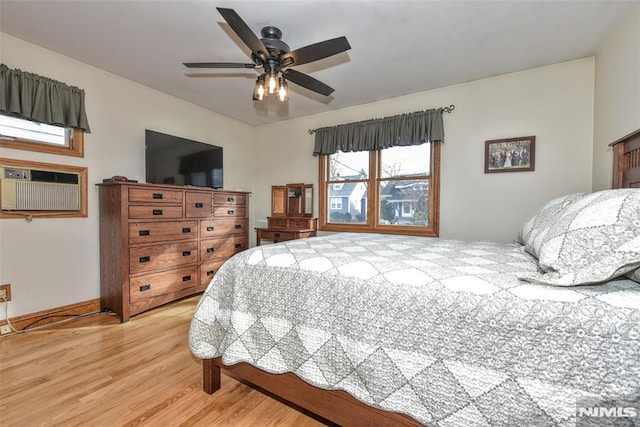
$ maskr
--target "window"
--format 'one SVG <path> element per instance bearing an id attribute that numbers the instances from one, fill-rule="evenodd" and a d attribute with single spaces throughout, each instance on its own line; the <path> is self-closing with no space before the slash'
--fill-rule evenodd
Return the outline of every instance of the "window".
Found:
<path id="1" fill-rule="evenodd" d="M 419 145 L 393 147 L 377 151 L 365 152 L 338 152 L 334 154 L 320 156 L 321 185 L 320 198 L 320 229 L 330 231 L 375 232 L 394 234 L 409 234 L 431 236 L 438 236 L 439 178 L 439 144 L 426 143 Z"/>
<path id="2" fill-rule="evenodd" d="M 331 209 L 332 211 L 337 210 L 341 210 L 342 208 L 342 199 L 338 197 L 332 197 L 331 200 Z"/>
<path id="3" fill-rule="evenodd" d="M 84 132 L 78 129 L 66 128 L 50 125 L 2 115 L 0 115 L 0 146 L 9 148 L 43 152 L 54 154 L 59 154 L 80 157 L 84 157 Z"/>

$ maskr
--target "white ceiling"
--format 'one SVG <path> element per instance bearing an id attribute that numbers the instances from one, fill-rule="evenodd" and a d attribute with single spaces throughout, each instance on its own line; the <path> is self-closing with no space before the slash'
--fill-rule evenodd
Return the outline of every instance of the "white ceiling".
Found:
<path id="1" fill-rule="evenodd" d="M 347 1 L 295 0 L 225 1 L 182 0 L 0 0 L 0 31 L 252 125 L 258 125 L 371 102 L 502 74 L 594 55 L 637 0 L 517 0 Z M 216 7 L 233 8 L 257 35 L 263 26 L 272 25 L 282 29 L 283 39 L 292 49 L 339 36 L 346 36 L 353 48 L 346 53 L 295 68 L 322 81 L 337 90 L 328 98 L 290 84 L 290 100 L 284 104 L 273 101 L 253 102 L 251 98 L 257 72 L 250 70 L 216 70 L 209 72 L 210 78 L 193 78 L 186 75 L 207 72 L 188 70 L 181 63 L 191 61 L 250 62 L 249 51 L 217 12 Z"/>

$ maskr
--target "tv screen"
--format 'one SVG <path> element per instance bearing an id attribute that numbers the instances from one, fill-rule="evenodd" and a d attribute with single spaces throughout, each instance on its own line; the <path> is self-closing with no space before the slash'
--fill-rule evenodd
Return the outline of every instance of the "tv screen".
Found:
<path id="1" fill-rule="evenodd" d="M 223 148 L 218 146 L 208 144 L 165 134 L 147 129 L 145 133 L 146 159 L 146 183 L 185 185 L 218 188 L 223 188 Z"/>

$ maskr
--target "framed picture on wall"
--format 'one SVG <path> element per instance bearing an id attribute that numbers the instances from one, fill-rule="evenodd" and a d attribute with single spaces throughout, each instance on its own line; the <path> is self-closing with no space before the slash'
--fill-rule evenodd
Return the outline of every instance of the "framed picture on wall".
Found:
<path id="1" fill-rule="evenodd" d="M 535 136 L 510 138 L 485 141 L 485 173 L 515 172 L 530 171 L 534 171 L 535 163 Z"/>

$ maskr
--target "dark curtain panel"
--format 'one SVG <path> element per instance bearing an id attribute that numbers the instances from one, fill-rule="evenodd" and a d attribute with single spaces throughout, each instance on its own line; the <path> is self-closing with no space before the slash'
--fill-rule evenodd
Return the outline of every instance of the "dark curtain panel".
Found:
<path id="1" fill-rule="evenodd" d="M 0 113 L 16 117 L 52 125 L 75 128 L 90 132 L 88 121 L 86 115 L 84 99 L 85 94 L 84 90 L 45 77 L 15 69 L 10 69 L 4 64 L 0 64 Z"/>
<path id="2" fill-rule="evenodd" d="M 378 150 L 394 146 L 418 145 L 427 142 L 444 141 L 443 114 L 442 109 L 433 109 L 422 111 L 383 118 L 345 124 L 317 129 L 315 139 L 314 155 L 325 155 L 332 154 L 338 151 L 346 152 L 355 151 L 367 151 Z"/>

